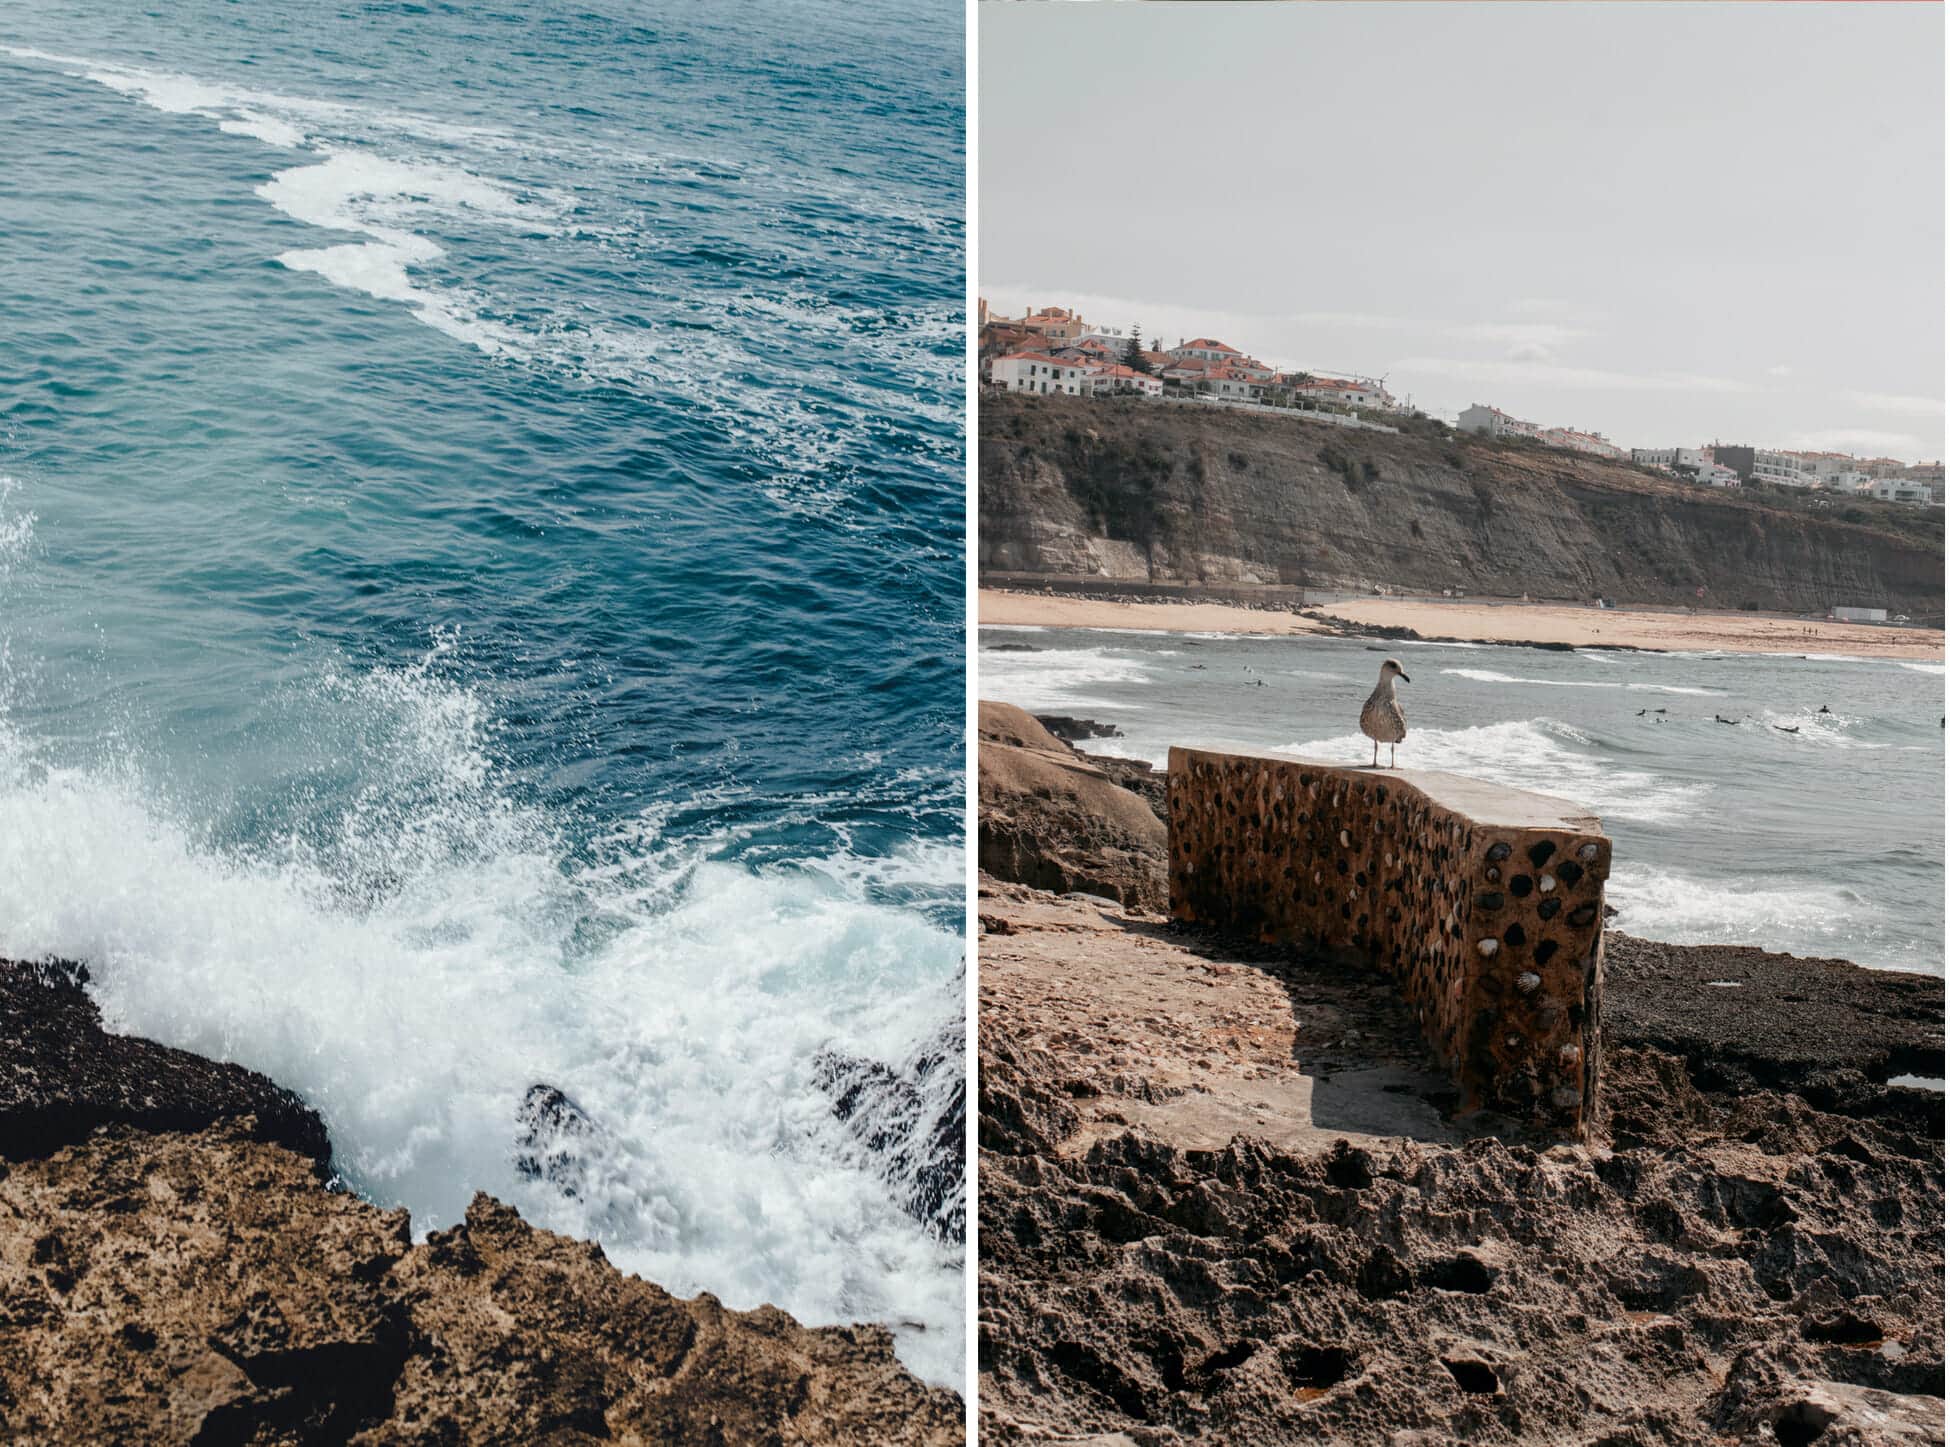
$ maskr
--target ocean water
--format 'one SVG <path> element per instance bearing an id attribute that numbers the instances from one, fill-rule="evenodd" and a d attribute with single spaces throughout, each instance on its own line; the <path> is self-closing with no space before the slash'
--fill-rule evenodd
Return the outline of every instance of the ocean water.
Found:
<path id="1" fill-rule="evenodd" d="M 322 1111 L 351 1185 L 437 1229 L 486 1189 L 674 1291 L 780 1305 L 809 1323 L 884 1320 L 924 1376 L 960 1383 L 961 1255 L 904 1215 L 813 1079 L 821 1049 L 895 1063 L 962 1009 L 962 13 L 959 5 L 748 0 L 710 7 L 618 0 L 504 6 L 196 1 L 138 12 L 103 0 L 25 0 L 0 15 L 0 955 L 82 957 L 113 1025 L 268 1072 Z M 533 1083 L 565 1091 L 596 1124 L 574 1198 L 517 1170 L 516 1112 Z"/>
<path id="2" fill-rule="evenodd" d="M 1644 937 L 1682 943 L 1733 943 L 1939 975 L 1944 973 L 1944 665 L 1832 657 L 1555 651 L 1492 645 L 1374 644 L 1354 640 L 995 628 L 981 630 L 980 694 L 1034 710 L 1089 717 L 1123 732 L 1084 746 L 1164 765 L 1171 744 L 1289 751 L 1320 759 L 1367 764 L 1374 746 L 1358 730 L 1358 713 L 1385 656 L 1398 656 L 1411 681 L 1397 686 L 1411 729 L 1396 758 L 1401 767 L 1442 769 L 1568 798 L 1598 814 L 1616 845 L 1607 901 L 1620 911 L 1614 927 Z"/>

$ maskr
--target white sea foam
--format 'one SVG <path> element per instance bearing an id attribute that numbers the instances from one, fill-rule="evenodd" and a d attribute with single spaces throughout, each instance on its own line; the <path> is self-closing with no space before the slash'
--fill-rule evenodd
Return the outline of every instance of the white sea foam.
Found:
<path id="1" fill-rule="evenodd" d="M 408 1206 L 421 1233 L 457 1221 L 476 1189 L 502 1195 L 543 1226 L 600 1239 L 616 1263 L 682 1293 L 708 1288 L 740 1308 L 770 1300 L 809 1322 L 920 1322 L 898 1331 L 903 1358 L 932 1380 L 959 1383 L 962 1327 L 959 1253 L 929 1240 L 866 1167 L 811 1075 L 822 1048 L 894 1062 L 960 1006 L 947 990 L 962 948 L 958 935 L 884 899 L 908 886 L 951 891 L 960 877 L 958 849 L 758 871 L 714 858 L 713 841 L 672 840 L 653 814 L 599 846 L 595 860 L 572 863 L 550 819 L 502 794 L 485 743 L 491 724 L 474 692 L 440 680 L 431 666 L 326 675 L 313 696 L 325 743 L 364 774 L 343 816 L 266 858 L 215 850 L 132 771 L 51 767 L 0 717 L 0 956 L 85 958 L 110 1025 L 260 1070 L 298 1091 L 326 1117 L 342 1169 L 375 1200 Z M 514 1163 L 519 1102 L 536 1081 L 561 1088 L 599 1125 L 577 1199 L 521 1176 Z"/>
<path id="2" fill-rule="evenodd" d="M 1620 681 L 1611 679 L 1587 680 L 1538 679 L 1510 675 L 1491 670 L 1450 668 L 1441 670 L 1445 674 L 1483 682 L 1544 687 L 1561 687 L 1656 692 L 1678 695 L 1701 696 L 1726 696 L 1722 692 L 1701 687 Z"/>
<path id="3" fill-rule="evenodd" d="M 1858 736 L 1866 720 L 1853 715 L 1803 708 L 1796 710 L 1763 710 L 1758 716 L 1759 722 L 1776 731 L 1783 745 L 1816 745 L 1848 750 L 1882 750 L 1889 745 Z M 1780 732 L 1792 728 L 1794 733 Z"/>
<path id="4" fill-rule="evenodd" d="M 1904 669 L 1939 676 L 1945 676 L 1945 663 L 1940 663 L 1899 661 L 1898 666 Z"/>
<path id="5" fill-rule="evenodd" d="M 162 111 L 212 119 L 223 131 L 313 153 L 318 162 L 281 171 L 257 193 L 297 221 L 363 236 L 362 241 L 284 250 L 274 258 L 288 269 L 407 308 L 417 320 L 490 357 L 528 365 L 577 382 L 657 391 L 695 408 L 763 466 L 756 490 L 782 509 L 839 526 L 856 526 L 844 509 L 859 482 L 853 452 L 883 446 L 884 434 L 839 408 L 807 397 L 856 398 L 879 377 L 898 394 L 902 413 L 932 424 L 921 444 L 959 461 L 958 307 L 924 306 L 900 316 L 841 306 L 813 293 L 759 290 L 659 300 L 658 321 L 602 315 L 584 295 L 511 295 L 445 275 L 468 253 L 458 240 L 483 226 L 517 230 L 531 243 L 597 245 L 621 259 L 654 252 L 661 242 L 637 220 L 613 224 L 578 213 L 575 225 L 557 226 L 571 201 L 501 173 L 544 160 L 557 172 L 586 173 L 593 162 L 724 181 L 725 168 L 626 153 L 597 140 L 518 135 L 418 115 L 275 93 L 136 66 L 15 47 L 0 53 L 65 70 Z M 744 167 L 773 194 L 807 190 L 834 200 L 850 187 Z M 833 354 L 787 374 L 781 359 L 808 350 L 806 342 Z M 914 379 L 946 374 L 938 393 L 917 393 Z"/>
<path id="6" fill-rule="evenodd" d="M 1060 711 L 1072 708 L 1123 709 L 1134 706 L 1101 697 L 1101 685 L 1149 682 L 1151 674 L 1140 659 L 1104 647 L 1079 650 L 1047 650 L 1030 653 L 985 651 L 979 663 L 983 696 L 1016 705 L 1032 712 Z"/>
<path id="7" fill-rule="evenodd" d="M 1800 953 L 1821 953 L 1848 946 L 1859 938 L 1866 901 L 1848 887 L 1809 880 L 1782 881 L 1779 877 L 1728 878 L 1708 881 L 1638 863 L 1616 863 L 1607 885 L 1607 898 L 1620 912 L 1615 925 L 1627 933 L 1669 942 L 1749 944 L 1759 940 Z"/>
<path id="8" fill-rule="evenodd" d="M 1465 668 L 1450 668 L 1441 670 L 1445 674 L 1482 682 L 1536 686 L 1616 689 L 1623 685 L 1610 680 L 1555 680 L 1526 678 L 1510 675 L 1492 670 Z"/>
<path id="9" fill-rule="evenodd" d="M 1607 818 L 1646 822 L 1668 822 L 1685 817 L 1707 793 L 1708 786 L 1682 783 L 1651 772 L 1622 766 L 1597 748 L 1587 734 L 1558 721 L 1540 718 L 1455 729 L 1414 728 L 1396 758 L 1403 766 L 1454 771 L 1513 787 L 1563 795 Z M 1373 755 L 1373 742 L 1357 732 L 1329 738 L 1283 745 L 1280 750 L 1332 762 L 1367 764 Z"/>

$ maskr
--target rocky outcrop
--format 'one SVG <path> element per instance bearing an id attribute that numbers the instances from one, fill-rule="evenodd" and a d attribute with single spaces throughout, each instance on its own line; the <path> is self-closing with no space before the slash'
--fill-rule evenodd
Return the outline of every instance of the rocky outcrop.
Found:
<path id="1" fill-rule="evenodd" d="M 1601 459 L 1431 430 L 1389 435 L 1219 408 L 1001 395 L 985 397 L 979 414 L 980 566 L 985 577 L 1093 577 L 1115 583 L 1365 590 L 1374 584 L 1430 593 L 1453 587 L 1475 595 L 1694 604 L 1703 588 L 1707 607 L 1813 611 L 1851 602 L 1940 617 L 1945 560 L 1941 517 L 1865 506 L 1863 524 L 1752 497 L 1694 487 Z"/>
<path id="2" fill-rule="evenodd" d="M 1941 1442 L 1943 1417 L 1942 1139 L 1906 1109 L 1824 1110 L 1796 1091 L 1734 1084 L 1688 1066 L 1691 1030 L 1635 1026 L 1607 1046 L 1610 1143 L 1537 1149 L 1439 1118 L 1395 1057 L 1413 1022 L 1330 961 L 1091 912 L 1083 905 L 993 885 L 985 899 L 981 1097 L 981 1395 L 985 1441 L 1223 1442 L 1647 1444 Z M 1807 992 L 1772 1001 L 1758 1054 L 1813 1059 L 1830 1033 L 1826 1006 Z M 1671 993 L 1652 958 L 1626 948 L 1633 965 L 1610 984 L 1626 1010 Z M 1867 1014 L 1901 1012 L 1910 981 L 1857 970 Z M 1941 1096 L 1876 1086 L 1939 1113 Z"/>
<path id="3" fill-rule="evenodd" d="M 613 1268 L 599 1246 L 529 1227 L 508 1205 L 478 1195 L 462 1224 L 412 1245 L 409 1218 L 323 1184 L 326 1143 L 315 1116 L 261 1076 L 103 1032 L 72 978 L 0 963 L 0 1081 L 9 1092 L 0 1170 L 0 1440 L 50 1446 L 80 1442 L 310 1444 L 655 1441 L 775 1443 L 961 1442 L 962 1404 L 953 1393 L 923 1386 L 899 1365 L 884 1327 L 804 1328 L 776 1308 L 730 1311 L 708 1294 L 685 1300 Z M 597 1128 L 561 1092 L 539 1085 L 524 1104 L 523 1124 L 535 1174 L 574 1190 L 577 1144 Z"/>
<path id="4" fill-rule="evenodd" d="M 295 1095 L 256 1073 L 142 1039 L 105 1033 L 97 1006 L 84 991 L 86 968 L 70 962 L 25 963 L 0 960 L 0 1155 L 16 1160 L 40 1155 L 85 1137 L 97 1126 L 117 1122 L 152 1131 L 191 1131 L 222 1122 L 250 1119 L 256 1138 L 285 1146 L 323 1168 L 331 1151 L 323 1121 Z"/>
<path id="5" fill-rule="evenodd" d="M 1650 1044 L 1686 1059 L 1689 1069 L 1720 1090 L 1776 1089 L 1795 1092 L 1825 1111 L 1928 1107 L 1915 1117 L 1918 1127 L 1942 1135 L 1942 1097 L 1882 1090 L 1882 1084 L 1896 1074 L 1941 1079 L 1944 1062 L 1944 989 L 1939 977 L 1865 969 L 1843 960 L 1804 958 L 1741 946 L 1682 946 L 1644 940 L 1614 932 L 1607 935 L 1607 971 L 1614 993 L 1607 997 L 1606 1029 L 1610 1039 Z"/>
<path id="6" fill-rule="evenodd" d="M 407 1217 L 320 1187 L 307 1160 L 255 1139 L 247 1121 L 188 1135 L 112 1128 L 39 1160 L 13 1164 L 0 1181 L 0 1332 L 0 1435 L 10 1442 L 287 1443 L 706 1441 L 749 1443 L 960 1442 L 959 1400 L 905 1374 L 882 1327 L 804 1329 L 775 1308 L 730 1312 L 707 1294 L 686 1301 L 613 1269 L 599 1247 L 531 1228 L 509 1207 L 480 1195 L 462 1224 L 412 1246 Z"/>
<path id="7" fill-rule="evenodd" d="M 966 1121 L 965 1032 L 958 1015 L 896 1067 L 830 1050 L 815 1060 L 815 1080 L 832 1096 L 834 1114 L 848 1126 L 867 1153 L 870 1167 L 888 1186 L 898 1203 L 937 1239 L 961 1244 L 966 1235 L 965 1144 Z"/>
<path id="8" fill-rule="evenodd" d="M 980 706 L 979 867 L 997 877 L 1053 891 L 1097 893 L 1129 906 L 1158 910 L 1165 908 L 1165 827 L 1149 800 L 1115 784 L 1098 765 L 1059 740 L 1022 709 L 986 701 Z"/>

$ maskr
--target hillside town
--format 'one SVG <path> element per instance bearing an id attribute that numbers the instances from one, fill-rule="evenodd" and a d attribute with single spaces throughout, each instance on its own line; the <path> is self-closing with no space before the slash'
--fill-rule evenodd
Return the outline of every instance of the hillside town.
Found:
<path id="1" fill-rule="evenodd" d="M 1125 334 L 1092 325 L 1070 307 L 1045 306 L 1014 317 L 991 313 L 986 299 L 978 299 L 980 378 L 986 388 L 1015 393 L 1093 397 L 1117 396 L 1297 410 L 1323 421 L 1394 431 L 1391 421 L 1423 415 L 1388 392 L 1384 379 L 1278 369 L 1214 337 L 1183 339 L 1168 348 L 1159 337 L 1146 346 L 1136 328 Z M 1773 485 L 1918 506 L 1945 506 L 1944 462 L 1909 464 L 1891 458 L 1720 444 L 1626 449 L 1599 433 L 1523 420 L 1479 402 L 1461 411 L 1453 424 L 1459 431 L 1559 448 L 1636 465 L 1711 488 Z"/>

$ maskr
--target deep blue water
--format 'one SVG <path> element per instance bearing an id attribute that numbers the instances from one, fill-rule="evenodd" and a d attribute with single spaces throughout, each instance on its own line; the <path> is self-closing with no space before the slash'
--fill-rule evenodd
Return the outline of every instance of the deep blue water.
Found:
<path id="1" fill-rule="evenodd" d="M 28 0 L 0 22 L 0 953 L 86 956 L 116 1024 L 267 1071 L 321 1108 L 354 1185 L 438 1228 L 486 1188 L 675 1290 L 778 1303 L 808 1320 L 909 1320 L 902 1352 L 936 1380 L 960 1374 L 958 1263 L 894 1208 L 808 1081 L 812 1055 L 829 1045 L 892 1061 L 958 1008 L 962 803 L 962 13 L 959 4 L 418 4 L 188 3 L 137 15 L 103 0 Z M 570 1202 L 514 1173 L 510 1121 L 534 1079 L 566 1089 L 608 1132 L 601 1186 Z"/>
<path id="2" fill-rule="evenodd" d="M 1395 756 L 1403 768 L 1448 770 L 1569 799 L 1599 816 L 1616 846 L 1607 897 L 1624 932 L 1681 943 L 1732 943 L 1939 975 L 1944 972 L 1944 664 L 1835 657 L 1528 649 L 1524 647 L 1071 630 L 982 629 L 981 695 L 1041 711 L 1093 717 L 1121 731 L 1088 747 L 1164 763 L 1171 744 L 1289 751 L 1309 757 L 1368 764 L 1374 745 L 1357 731 L 1359 711 L 1388 653 L 1398 654 L 1412 681 L 1397 686 L 1411 732 Z"/>

